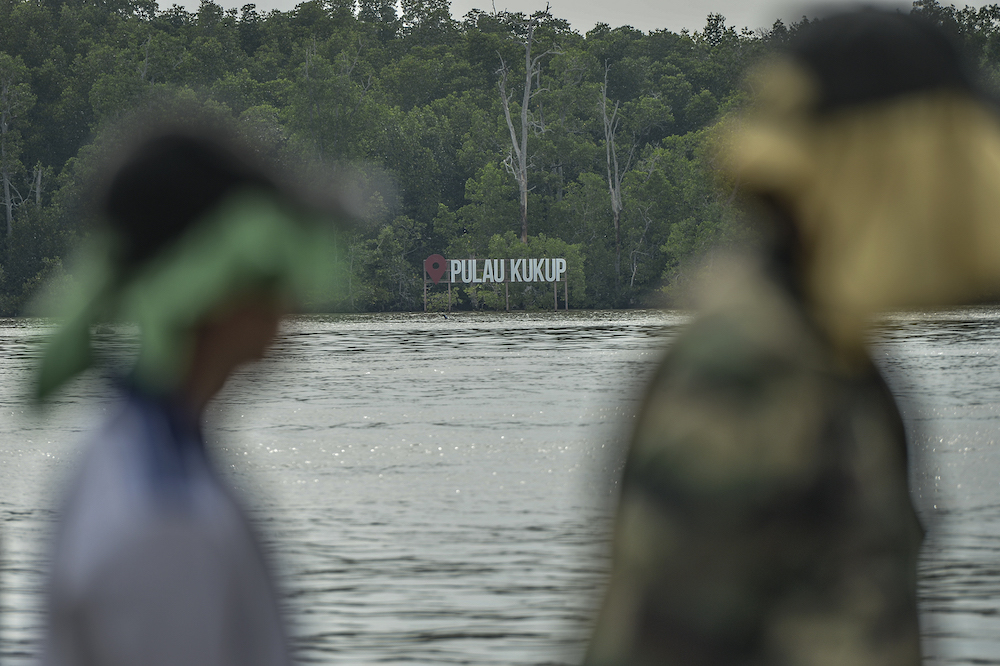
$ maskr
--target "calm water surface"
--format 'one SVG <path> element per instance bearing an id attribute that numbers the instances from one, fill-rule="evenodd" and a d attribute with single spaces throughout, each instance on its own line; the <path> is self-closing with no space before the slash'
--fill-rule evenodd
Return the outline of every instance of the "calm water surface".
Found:
<path id="1" fill-rule="evenodd" d="M 276 355 L 230 384 L 211 413 L 210 442 L 233 484 L 240 488 L 280 572 L 298 658 L 302 663 L 577 664 L 607 566 L 606 550 L 622 440 L 636 410 L 639 388 L 670 337 L 688 320 L 681 313 L 633 312 L 348 316 L 299 317 L 288 322 Z M 915 498 L 929 532 L 922 564 L 921 597 L 929 663 L 1000 664 L 1000 396 L 1000 309 L 967 310 L 888 317 L 880 328 L 874 351 L 900 398 L 913 438 Z M 25 406 L 21 391 L 46 322 L 0 319 L 0 662 L 33 664 L 38 648 L 42 575 L 60 482 L 77 456 L 76 440 L 98 419 L 113 399 L 104 382 L 92 377 L 74 383 L 42 418 Z"/>

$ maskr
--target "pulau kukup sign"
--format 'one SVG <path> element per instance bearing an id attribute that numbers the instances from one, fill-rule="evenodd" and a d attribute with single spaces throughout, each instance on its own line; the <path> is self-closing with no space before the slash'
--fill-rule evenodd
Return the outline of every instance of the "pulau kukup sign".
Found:
<path id="1" fill-rule="evenodd" d="M 427 308 L 428 278 L 435 286 L 444 280 L 448 286 L 448 311 L 451 311 L 451 285 L 457 283 L 468 284 L 501 283 L 505 284 L 505 295 L 506 309 L 510 311 L 509 300 L 509 283 L 552 283 L 554 309 L 558 310 L 558 296 L 557 283 L 563 283 L 565 309 L 568 309 L 568 292 L 567 263 L 565 258 L 478 259 L 458 259 L 446 260 L 441 254 L 434 254 L 424 260 L 424 312 Z"/>

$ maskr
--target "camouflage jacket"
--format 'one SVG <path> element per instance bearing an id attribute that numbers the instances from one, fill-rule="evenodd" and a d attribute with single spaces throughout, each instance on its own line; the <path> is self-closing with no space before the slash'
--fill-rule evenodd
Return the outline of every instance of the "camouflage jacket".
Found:
<path id="1" fill-rule="evenodd" d="M 657 370 L 640 413 L 626 465 L 614 537 L 613 569 L 608 591 L 587 656 L 587 665 L 772 665 L 915 666 L 921 662 L 916 602 L 916 560 L 922 532 L 908 495 L 905 432 L 893 398 L 868 356 L 845 359 L 824 342 L 793 297 L 773 282 L 746 274 L 678 337 Z"/>

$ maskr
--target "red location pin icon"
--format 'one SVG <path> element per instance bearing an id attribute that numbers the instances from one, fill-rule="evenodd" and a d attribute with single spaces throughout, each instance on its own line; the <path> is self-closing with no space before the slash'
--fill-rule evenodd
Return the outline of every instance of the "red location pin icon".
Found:
<path id="1" fill-rule="evenodd" d="M 425 270 L 431 278 L 434 284 L 439 283 L 446 269 L 445 266 L 446 260 L 442 255 L 434 254 L 425 259 L 424 264 Z"/>

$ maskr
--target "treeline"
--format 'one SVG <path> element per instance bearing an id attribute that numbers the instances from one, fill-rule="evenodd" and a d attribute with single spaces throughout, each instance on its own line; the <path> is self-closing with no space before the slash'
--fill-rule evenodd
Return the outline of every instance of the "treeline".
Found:
<path id="1" fill-rule="evenodd" d="M 0 315 L 20 314 L 33 290 L 48 277 L 66 275 L 63 260 L 88 234 L 78 205 L 98 155 L 125 114 L 197 107 L 204 114 L 233 119 L 239 128 L 285 164 L 350 165 L 369 177 L 365 205 L 370 223 L 347 237 L 345 288 L 334 307 L 353 310 L 404 310 L 422 308 L 422 260 L 435 252 L 451 257 L 563 256 L 569 258 L 571 307 L 604 308 L 647 305 L 683 278 L 684 263 L 712 245 L 741 237 L 731 191 L 719 190 L 713 181 L 710 136 L 722 116 L 738 112 L 747 95 L 740 86 L 747 68 L 809 21 L 757 31 L 738 30 L 713 13 L 700 31 L 644 31 L 601 24 L 583 35 L 546 10 L 531 15 L 474 10 L 458 21 L 451 19 L 449 0 L 402 0 L 400 13 L 394 0 L 310 0 L 287 12 L 259 13 L 252 4 L 231 11 L 205 0 L 194 14 L 176 6 L 161 10 L 154 0 L 0 0 L 0 170 L 3 226 L 0 241 Z M 912 9 L 947 27 L 992 80 L 1000 62 L 1000 6 L 959 10 L 928 0 L 918 0 Z M 457 290 L 459 308 L 499 307 L 499 295 L 482 284 Z M 551 307 L 551 290 L 518 285 L 510 290 L 512 307 Z"/>

